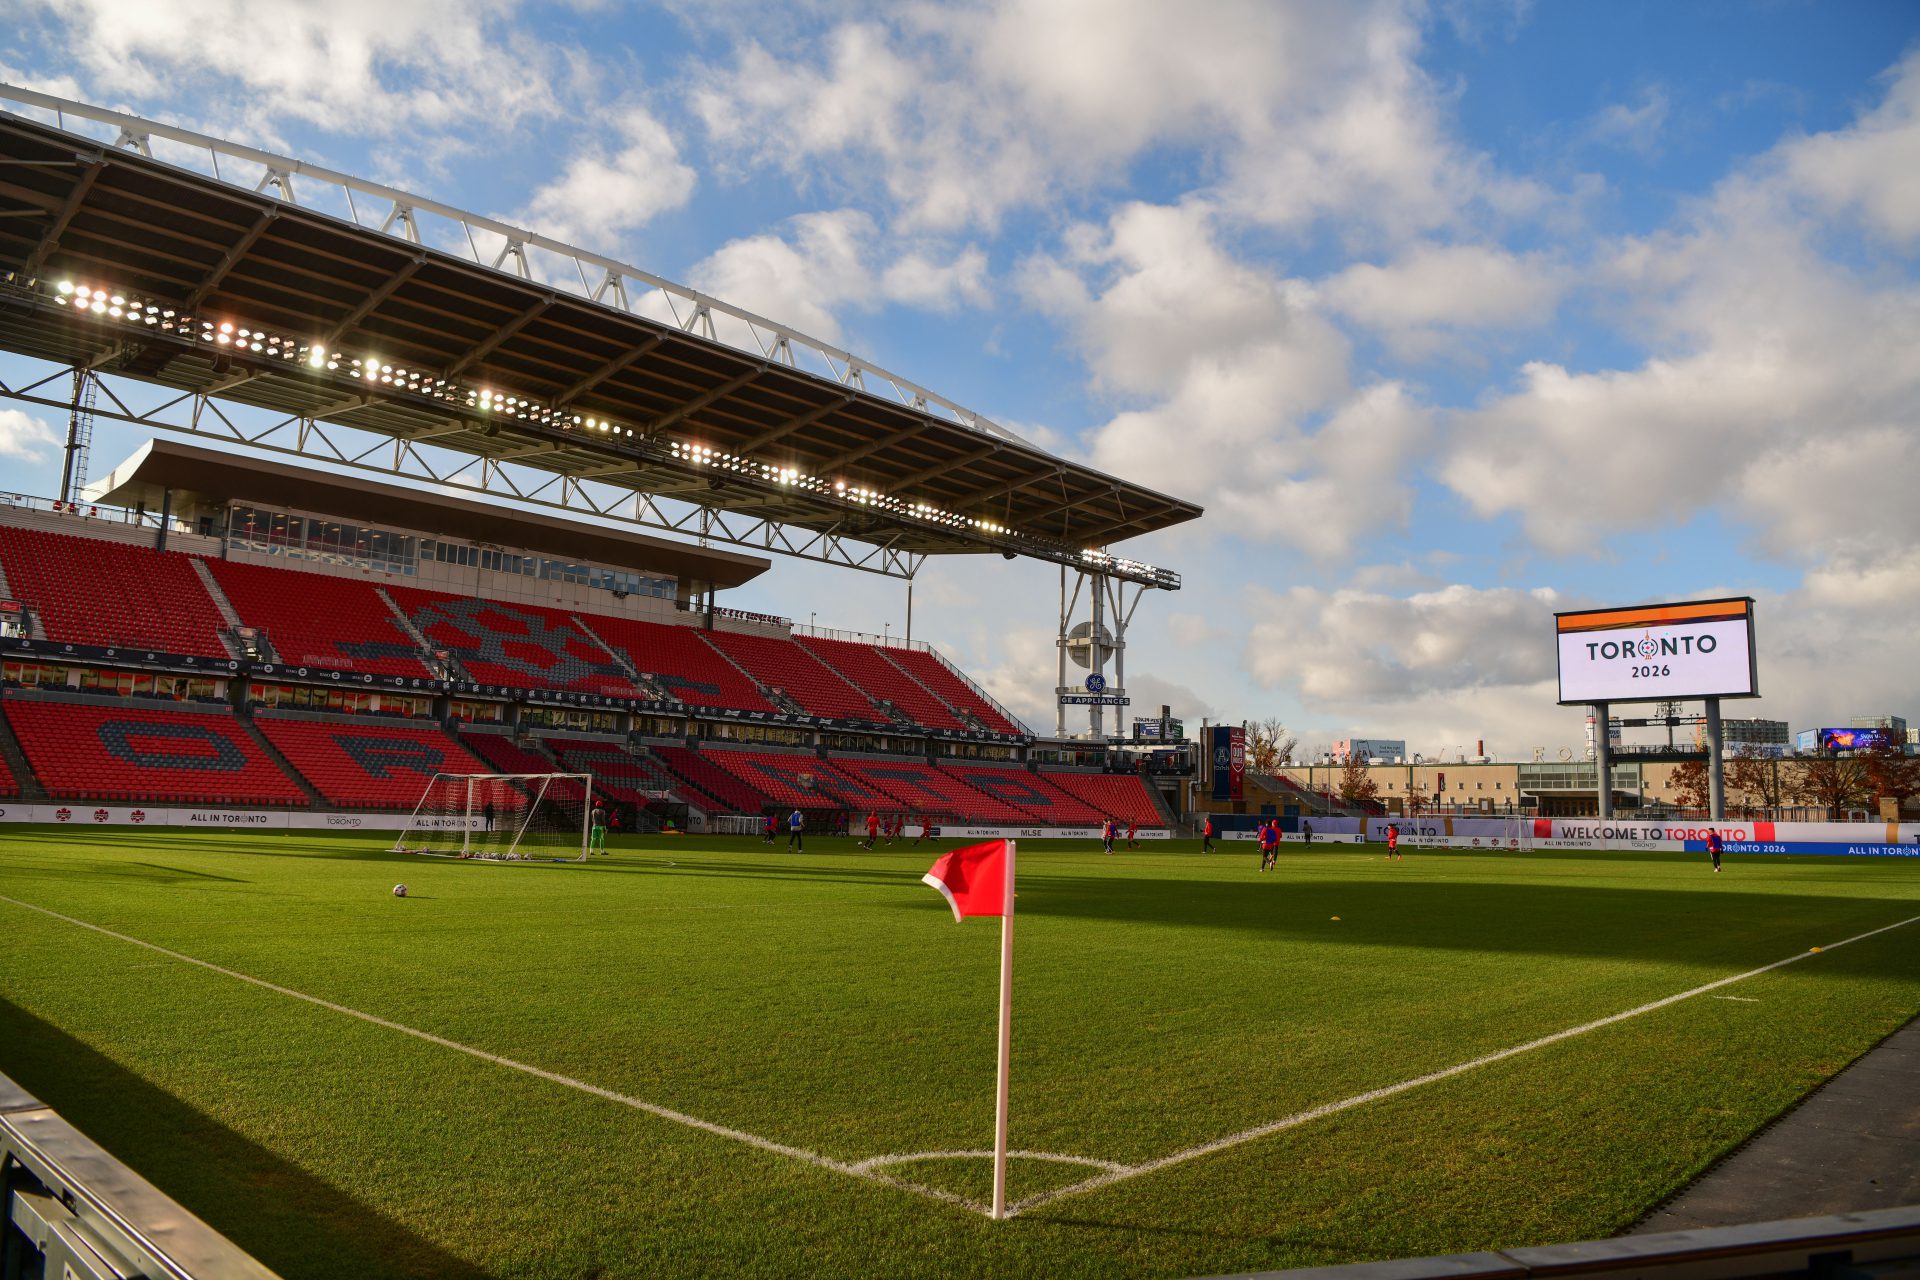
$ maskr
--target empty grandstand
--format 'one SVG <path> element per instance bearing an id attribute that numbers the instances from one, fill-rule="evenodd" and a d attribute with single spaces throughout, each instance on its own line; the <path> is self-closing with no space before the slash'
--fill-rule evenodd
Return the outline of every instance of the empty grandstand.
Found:
<path id="1" fill-rule="evenodd" d="M 155 438 L 84 493 L 0 504 L 1 786 L 36 795 L 328 810 L 407 809 L 432 773 L 581 766 L 633 814 L 682 815 L 689 826 L 796 806 L 844 819 L 862 808 L 984 826 L 1075 828 L 1152 808 L 1138 779 L 1050 782 L 1030 731 L 925 641 L 828 633 L 720 605 L 716 596 L 765 574 L 775 553 L 911 581 L 928 556 L 987 553 L 1038 558 L 1094 580 L 1177 590 L 1177 574 L 1111 554 L 1109 544 L 1195 518 L 1198 507 L 1054 456 L 933 393 L 786 328 L 578 249 L 532 235 L 491 262 L 461 257 L 458 242 L 497 226 L 422 199 L 399 225 L 362 222 L 354 180 L 306 165 L 299 172 L 347 193 L 338 213 L 227 179 L 217 162 L 225 143 L 80 104 L 58 103 L 56 125 L 0 115 L 0 159 L 14 175 L 24 216 L 0 222 L 0 348 L 53 372 L 0 390 L 20 404 L 64 409 L 53 384 L 97 396 L 97 417 L 238 448 Z M 606 276 L 591 294 L 532 278 L 528 253 L 555 255 Z M 642 280 L 661 296 L 698 304 L 692 322 L 667 325 L 628 298 Z M 424 237 L 411 219 L 428 211 L 466 234 Z M 175 146 L 165 162 L 148 153 L 150 138 Z"/>

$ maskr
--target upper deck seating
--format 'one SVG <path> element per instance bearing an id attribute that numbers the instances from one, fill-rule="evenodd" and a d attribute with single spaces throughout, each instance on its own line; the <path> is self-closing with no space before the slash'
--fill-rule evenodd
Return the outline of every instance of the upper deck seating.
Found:
<path id="1" fill-rule="evenodd" d="M 1149 794 L 1146 785 L 1138 776 L 1129 774 L 1094 774 L 1042 771 L 1039 777 L 1103 813 L 1122 822 L 1154 827 L 1164 826 L 1166 821 Z"/>
<path id="2" fill-rule="evenodd" d="M 723 812 L 746 814 L 759 813 L 775 804 L 771 798 L 710 760 L 702 753 L 683 747 L 660 746 L 652 750 L 670 771 L 705 794 L 713 803 L 700 806 Z"/>
<path id="3" fill-rule="evenodd" d="M 413 625 L 433 646 L 447 649 L 477 682 L 511 688 L 556 689 L 632 698 L 640 694 L 615 660 L 584 634 L 564 612 L 540 606 L 484 600 L 409 587 L 390 587 L 389 592 Z"/>
<path id="4" fill-rule="evenodd" d="M 408 636 L 371 582 L 275 566 L 208 559 L 207 564 L 242 623 L 263 628 L 280 662 L 385 675 L 427 677 L 432 675 L 414 641 Z"/>
<path id="5" fill-rule="evenodd" d="M 126 707 L 8 698 L 1 704 L 33 770 L 53 798 L 168 803 L 307 805 L 307 796 L 227 712 L 188 712 L 130 705 Z"/>
<path id="6" fill-rule="evenodd" d="M 942 729 L 963 729 L 967 727 L 943 702 L 890 662 L 880 650 L 864 644 L 796 636 L 796 642 L 843 675 L 869 695 L 884 699 L 921 726 Z"/>
<path id="7" fill-rule="evenodd" d="M 1023 730 L 1003 715 L 957 675 L 935 654 L 922 650 L 889 648 L 884 651 L 885 659 L 898 664 L 950 706 L 974 716 L 990 731 L 1022 736 Z"/>
<path id="8" fill-rule="evenodd" d="M 866 695 L 791 639 L 718 631 L 704 632 L 705 638 L 721 649 L 752 674 L 760 684 L 783 691 L 810 714 L 835 719 L 888 723 L 885 715 L 874 708 Z"/>
<path id="9" fill-rule="evenodd" d="M 440 728 L 388 722 L 353 723 L 302 721 L 261 714 L 255 722 L 265 736 L 330 803 L 347 807 L 412 810 L 436 773 L 469 774 L 493 772 L 483 762 Z"/>
<path id="10" fill-rule="evenodd" d="M 1079 826 L 1100 824 L 1105 815 L 1087 803 L 1052 785 L 1044 776 L 1030 772 L 1018 766 L 955 765 L 947 766 L 948 771 L 968 785 L 1030 815 L 1029 820 L 1055 825 Z"/>
<path id="11" fill-rule="evenodd" d="M 751 680 L 703 640 L 700 631 L 691 627 L 596 615 L 583 615 L 585 621 L 604 642 L 625 656 L 635 670 L 645 674 L 676 699 L 690 706 L 770 711 L 775 709 Z"/>
<path id="12" fill-rule="evenodd" d="M 190 556 L 130 544 L 0 524 L 0 560 L 12 592 L 36 612 L 48 639 L 92 646 L 135 647 L 195 656 L 228 657 L 219 637 L 225 622 L 193 569 Z"/>

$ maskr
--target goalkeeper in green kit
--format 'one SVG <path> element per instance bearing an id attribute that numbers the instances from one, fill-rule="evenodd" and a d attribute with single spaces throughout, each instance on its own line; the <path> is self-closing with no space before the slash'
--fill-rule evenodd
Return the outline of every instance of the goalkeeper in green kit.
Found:
<path id="1" fill-rule="evenodd" d="M 608 825 L 608 816 L 603 801 L 596 800 L 591 811 L 589 822 L 589 852 L 597 852 L 605 856 Z"/>

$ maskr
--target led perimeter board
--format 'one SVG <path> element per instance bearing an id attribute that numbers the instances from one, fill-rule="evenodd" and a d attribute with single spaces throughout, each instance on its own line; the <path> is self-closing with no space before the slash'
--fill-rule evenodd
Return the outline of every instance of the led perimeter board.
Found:
<path id="1" fill-rule="evenodd" d="M 1615 609 L 1589 610 L 1556 614 L 1560 700 L 1561 705 L 1759 696 L 1751 597 Z"/>

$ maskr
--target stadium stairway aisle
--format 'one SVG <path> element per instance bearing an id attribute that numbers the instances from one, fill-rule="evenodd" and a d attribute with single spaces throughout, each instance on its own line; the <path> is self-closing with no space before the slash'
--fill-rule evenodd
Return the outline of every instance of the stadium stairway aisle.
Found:
<path id="1" fill-rule="evenodd" d="M 4 562 L 11 589 L 35 611 L 48 639 L 90 645 L 134 646 L 196 656 L 226 658 L 229 652 L 220 637 L 224 622 L 184 553 L 156 551 L 144 546 L 0 524 L 0 562 Z"/>
<path id="2" fill-rule="evenodd" d="M 0 776 L 0 796 L 22 799 L 31 802 L 50 799 L 44 787 L 33 773 L 19 742 L 5 716 L 0 714 Z"/>
<path id="3" fill-rule="evenodd" d="M 248 737 L 306 796 L 309 803 L 324 807 L 327 803 L 325 798 L 260 731 L 249 712 L 243 709 L 234 716 L 236 722 Z"/>

